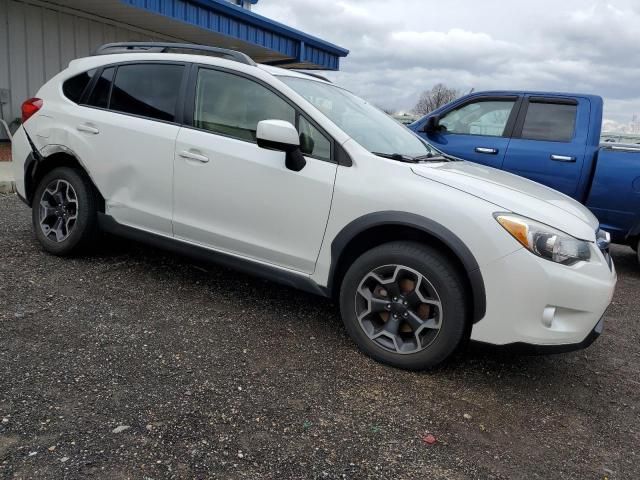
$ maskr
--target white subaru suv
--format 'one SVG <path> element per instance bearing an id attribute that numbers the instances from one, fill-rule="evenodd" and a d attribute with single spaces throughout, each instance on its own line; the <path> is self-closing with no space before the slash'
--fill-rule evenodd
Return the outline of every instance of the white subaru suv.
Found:
<path id="1" fill-rule="evenodd" d="M 616 273 L 608 251 L 608 237 L 588 210 L 565 195 L 514 175 L 441 155 L 408 130 L 362 99 L 318 76 L 256 64 L 240 52 L 193 45 L 132 43 L 105 45 L 92 57 L 75 60 L 23 105 L 23 123 L 12 143 L 18 194 L 32 209 L 34 234 L 47 252 L 69 256 L 91 246 L 101 229 L 188 253 L 338 300 L 344 325 L 355 343 L 374 359 L 406 369 L 425 369 L 443 362 L 469 340 L 539 352 L 561 352 L 588 346 L 602 331 L 602 318 L 615 290 Z"/>

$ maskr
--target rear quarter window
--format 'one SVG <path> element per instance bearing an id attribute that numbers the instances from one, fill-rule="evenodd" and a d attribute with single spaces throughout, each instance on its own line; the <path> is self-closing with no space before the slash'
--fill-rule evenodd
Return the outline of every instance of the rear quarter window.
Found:
<path id="1" fill-rule="evenodd" d="M 96 68 L 95 69 L 79 74 L 67 80 L 63 84 L 63 93 L 66 98 L 76 103 L 80 102 L 84 93 L 96 72 Z"/>

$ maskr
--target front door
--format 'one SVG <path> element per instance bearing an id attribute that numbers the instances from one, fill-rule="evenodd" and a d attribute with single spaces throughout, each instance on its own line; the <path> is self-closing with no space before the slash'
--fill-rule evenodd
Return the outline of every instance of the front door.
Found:
<path id="1" fill-rule="evenodd" d="M 427 134 L 426 138 L 431 144 L 445 153 L 463 159 L 497 168 L 501 168 L 509 142 L 510 131 L 508 127 L 511 119 L 515 120 L 518 97 L 513 95 L 506 97 L 482 97 L 476 98 L 443 114 L 440 118 L 440 127 L 437 131 Z"/>
<path id="2" fill-rule="evenodd" d="M 313 273 L 328 218 L 337 166 L 331 159 L 332 142 L 289 103 L 267 86 L 240 74 L 203 67 L 196 72 L 193 118 L 186 121 L 193 124 L 180 130 L 177 138 L 174 168 L 174 233 L 176 237 L 232 254 L 305 273 Z M 262 149 L 255 142 L 258 121 L 269 119 L 286 120 L 296 125 L 301 133 L 301 144 L 308 163 L 299 173 L 285 168 L 285 153 Z"/>

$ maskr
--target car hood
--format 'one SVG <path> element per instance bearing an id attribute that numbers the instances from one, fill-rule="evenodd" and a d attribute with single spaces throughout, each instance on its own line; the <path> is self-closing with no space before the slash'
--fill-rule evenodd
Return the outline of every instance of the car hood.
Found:
<path id="1" fill-rule="evenodd" d="M 465 161 L 455 161 L 440 163 L 427 163 L 411 166 L 414 173 L 427 179 L 441 183 L 475 196 L 496 205 L 500 210 L 512 212 L 539 221 L 583 240 L 594 241 L 599 222 L 588 209 L 573 199 L 548 187 L 515 175 L 492 168 Z"/>

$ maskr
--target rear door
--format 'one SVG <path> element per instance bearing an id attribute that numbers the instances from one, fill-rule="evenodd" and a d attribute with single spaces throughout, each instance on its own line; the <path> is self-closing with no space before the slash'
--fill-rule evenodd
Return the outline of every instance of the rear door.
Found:
<path id="1" fill-rule="evenodd" d="M 570 196 L 576 197 L 579 182 L 584 164 L 590 117 L 590 103 L 588 99 L 581 98 L 543 97 L 530 95 L 526 97 L 515 125 L 513 135 L 504 160 L 503 169 L 528 178 L 551 187 Z"/>
<path id="2" fill-rule="evenodd" d="M 510 139 L 512 127 L 517 116 L 519 104 L 519 96 L 486 96 L 473 98 L 440 116 L 440 131 L 427 134 L 427 140 L 437 148 L 446 153 L 460 158 L 497 168 L 501 168 Z"/>
<path id="3" fill-rule="evenodd" d="M 80 106 L 73 109 L 73 116 L 67 120 L 80 142 L 77 146 L 83 153 L 81 157 L 94 181 L 105 199 L 107 213 L 120 223 L 158 233 L 172 236 L 172 184 L 175 143 L 180 127 L 177 120 L 181 104 L 180 100 L 186 68 L 184 64 L 167 62 L 136 62 L 107 66 L 98 71 L 89 92 L 85 94 Z"/>

